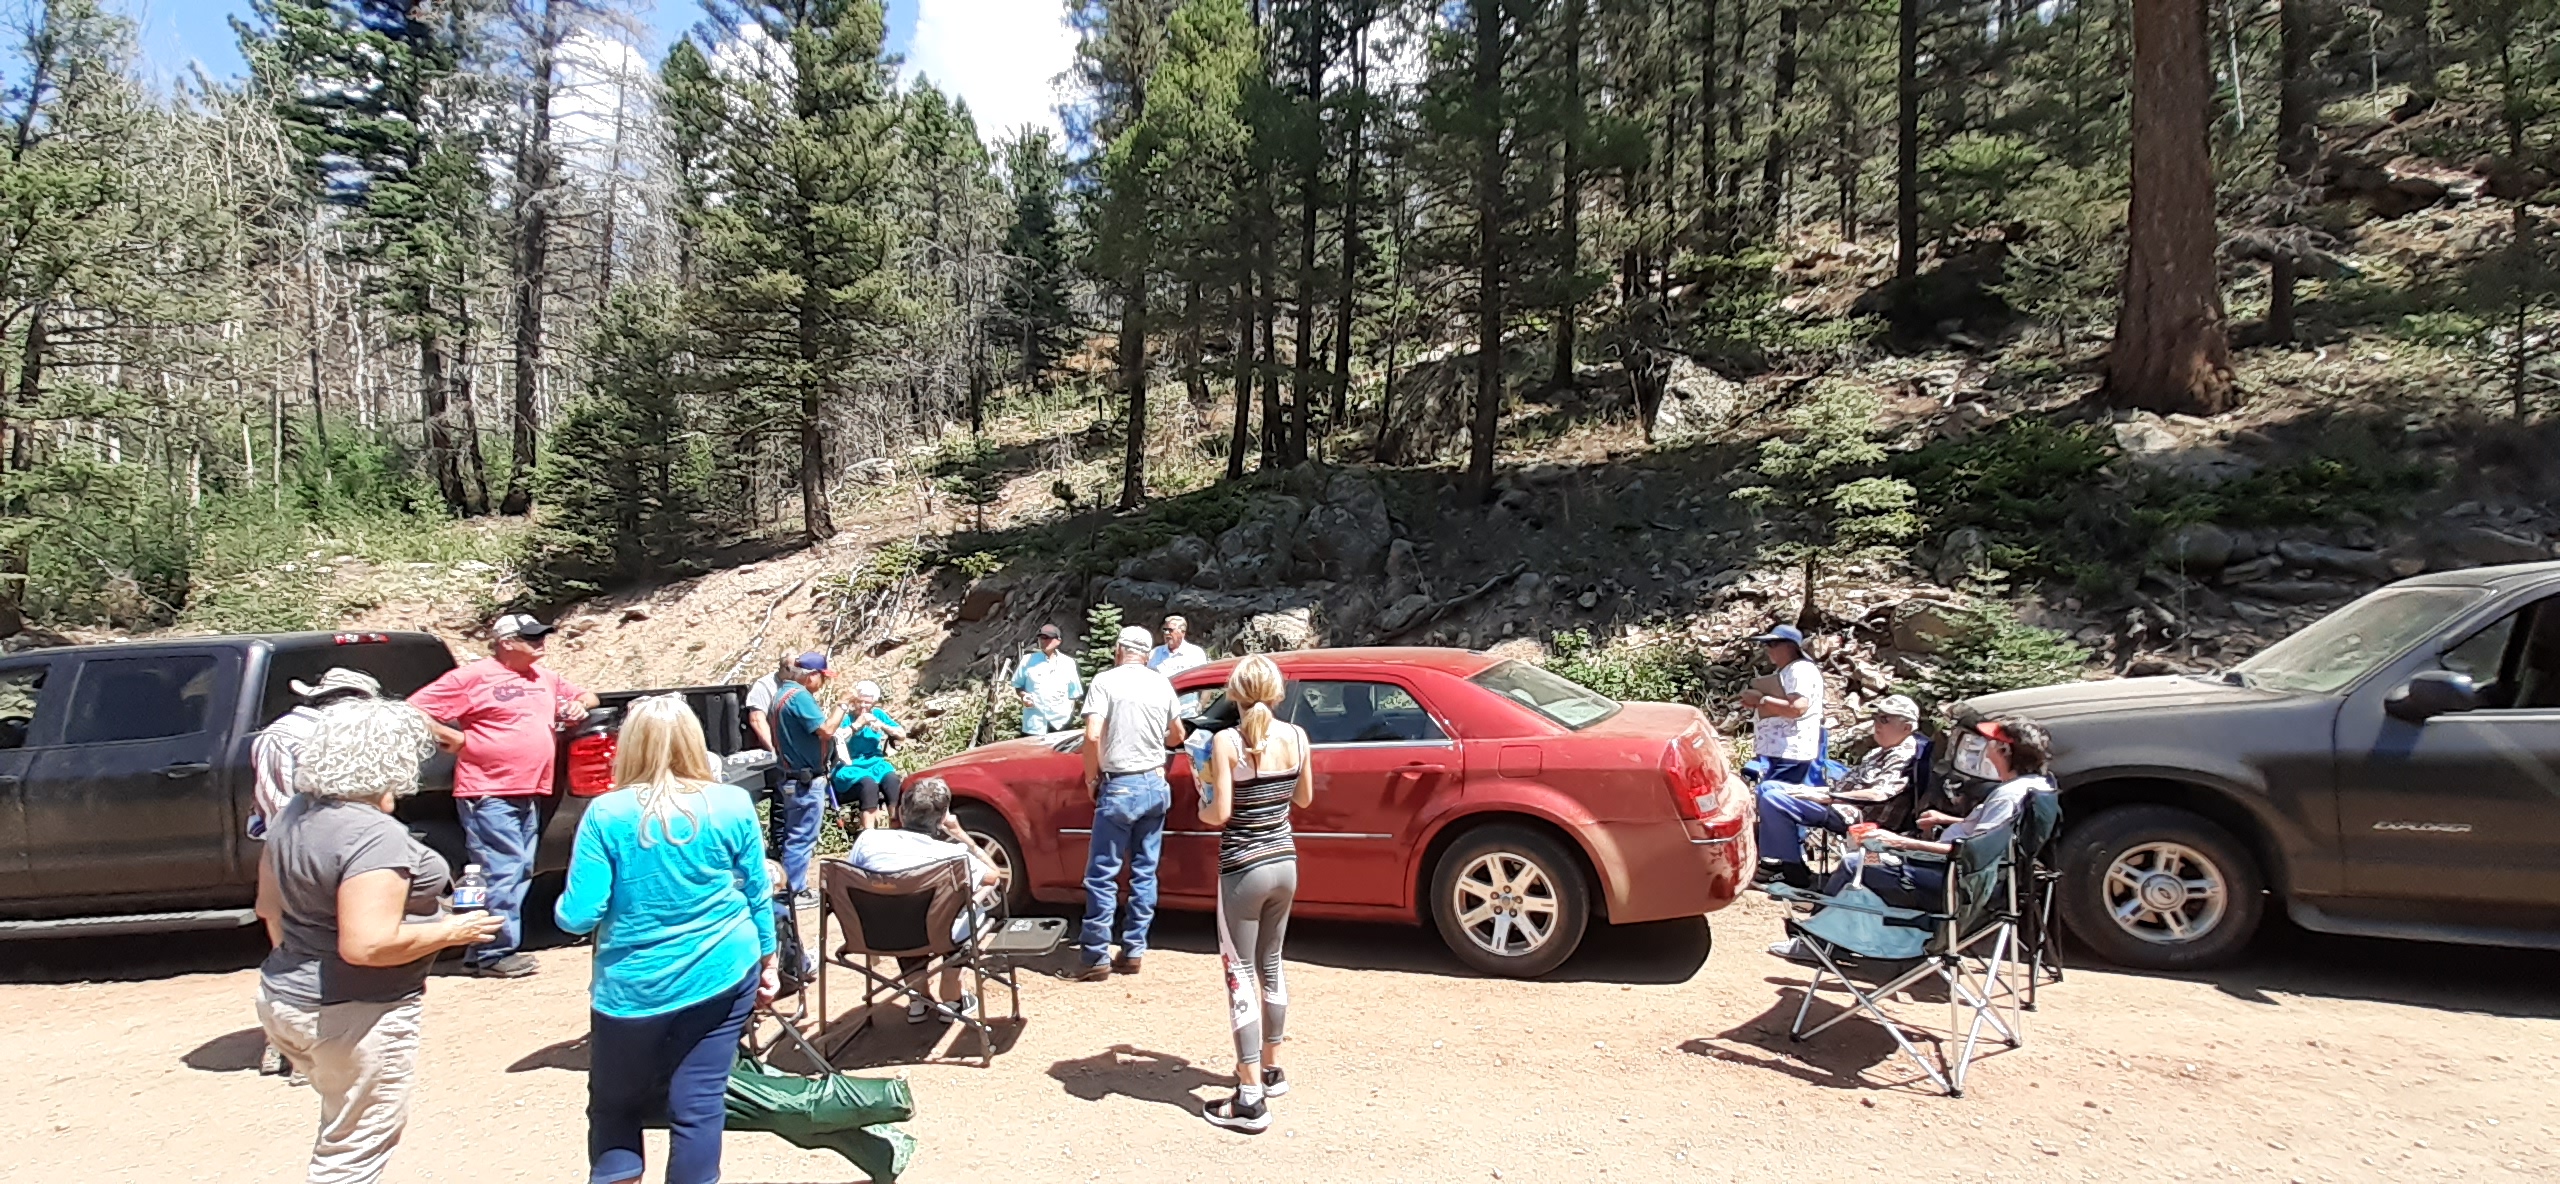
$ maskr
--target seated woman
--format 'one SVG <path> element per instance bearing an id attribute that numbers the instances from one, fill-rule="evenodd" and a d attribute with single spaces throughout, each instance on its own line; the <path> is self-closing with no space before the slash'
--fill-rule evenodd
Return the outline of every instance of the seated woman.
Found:
<path id="1" fill-rule="evenodd" d="M 1878 700 L 1873 709 L 1874 748 L 1838 783 L 1827 787 L 1792 784 L 1765 778 L 1756 785 L 1760 881 L 1779 880 L 1797 887 L 1810 887 L 1813 881 L 1803 855 L 1804 829 L 1813 827 L 1844 835 L 1850 823 L 1860 820 L 1861 810 L 1892 799 L 1909 787 L 1912 763 L 1920 747 L 1917 705 L 1908 696 L 1894 695 Z"/>
<path id="2" fill-rule="evenodd" d="M 2052 740 L 2043 726 L 2019 717 L 1996 717 L 1978 722 L 1960 736 L 1954 763 L 1957 772 L 1998 783 L 1971 812 L 1961 818 L 1926 810 L 1917 821 L 1920 829 L 1939 831 L 1935 841 L 1881 831 L 1869 836 L 1869 844 L 1883 848 L 1883 857 L 1867 860 L 1859 874 L 1860 883 L 1891 907 L 1933 909 L 1944 904 L 1946 862 L 1897 858 L 1896 853 L 1949 856 L 1963 839 L 2008 825 L 2018 817 L 2029 794 L 2054 789 L 2046 773 Z M 1796 937 L 1769 947 L 1769 953 L 1792 960 L 1809 961 L 1813 957 Z M 1835 894 L 1847 886 L 1850 870 L 1844 867 L 1821 886 L 1825 894 Z"/>
<path id="3" fill-rule="evenodd" d="M 854 685 L 843 723 L 836 734 L 838 768 L 832 774 L 839 801 L 850 797 L 859 805 L 864 829 L 885 827 L 899 800 L 902 778 L 888 755 L 893 744 L 907 739 L 907 732 L 879 706 L 882 691 L 876 682 L 865 680 Z"/>

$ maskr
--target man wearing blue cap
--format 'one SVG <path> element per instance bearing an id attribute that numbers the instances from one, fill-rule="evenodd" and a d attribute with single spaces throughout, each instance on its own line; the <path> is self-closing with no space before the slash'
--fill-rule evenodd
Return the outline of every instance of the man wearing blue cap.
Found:
<path id="1" fill-rule="evenodd" d="M 1777 672 L 1775 692 L 1755 687 L 1743 691 L 1740 702 L 1755 714 L 1754 753 L 1769 762 L 1763 781 L 1799 784 L 1809 783 L 1821 754 L 1821 732 L 1826 692 L 1819 668 L 1805 655 L 1803 634 L 1793 625 L 1780 625 L 1752 639 L 1762 644 L 1767 658 Z"/>
<path id="2" fill-rule="evenodd" d="M 827 655 L 811 650 L 794 661 L 795 680 L 781 685 L 773 701 L 771 727 L 776 743 L 777 762 L 782 771 L 777 808 L 782 820 L 781 860 L 797 907 L 815 904 L 815 894 L 808 888 L 808 873 L 820 832 L 827 796 L 828 753 L 832 747 L 837 727 L 817 699 L 829 676 Z"/>

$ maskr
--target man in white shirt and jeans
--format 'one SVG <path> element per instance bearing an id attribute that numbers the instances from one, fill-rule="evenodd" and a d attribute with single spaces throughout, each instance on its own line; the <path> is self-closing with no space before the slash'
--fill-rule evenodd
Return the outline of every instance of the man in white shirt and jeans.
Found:
<path id="1" fill-rule="evenodd" d="M 1169 750 L 1183 745 L 1181 709 L 1169 678 L 1146 665 L 1154 641 L 1146 629 L 1131 625 L 1117 635 L 1114 667 L 1096 676 L 1085 696 L 1083 754 L 1086 782 L 1096 801 L 1085 883 L 1087 902 L 1081 933 L 1082 967 L 1078 981 L 1103 981 L 1116 971 L 1138 974 L 1158 897 L 1157 870 L 1165 821 L 1170 807 L 1170 787 L 1164 775 Z M 1117 880 L 1124 863 L 1130 872 L 1130 899 L 1119 961 L 1109 959 L 1117 910 Z"/>
<path id="2" fill-rule="evenodd" d="M 1826 694 L 1820 669 L 1805 654 L 1803 634 L 1792 625 L 1780 625 L 1752 639 L 1761 643 L 1771 664 L 1777 668 L 1778 693 L 1746 688 L 1741 697 L 1742 705 L 1755 713 L 1754 752 L 1769 765 L 1761 781 L 1809 785 L 1817 761 L 1822 758 L 1821 740 Z"/>
<path id="3" fill-rule="evenodd" d="M 939 777 L 928 777 L 905 789 L 900 826 L 864 829 L 853 842 L 848 861 L 859 870 L 885 875 L 895 875 L 950 860 L 967 858 L 979 908 L 991 907 L 1001 886 L 1001 875 L 974 850 L 950 810 L 950 790 Z M 961 972 L 955 968 L 944 971 L 935 1009 L 949 1019 L 972 1012 L 977 999 L 961 991 Z M 900 957 L 900 971 L 913 983 L 931 961 L 928 957 Z M 954 941 L 967 941 L 976 911 L 963 910 L 954 922 Z M 921 1024 L 930 1016 L 925 1001 L 914 998 L 907 1007 L 908 1022 Z"/>

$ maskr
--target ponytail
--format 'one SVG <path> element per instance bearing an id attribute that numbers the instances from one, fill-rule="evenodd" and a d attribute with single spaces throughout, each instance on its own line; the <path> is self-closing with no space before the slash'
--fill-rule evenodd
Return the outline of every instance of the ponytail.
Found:
<path id="1" fill-rule="evenodd" d="M 1227 683 L 1226 692 L 1230 700 L 1242 706 L 1237 730 L 1245 752 L 1260 756 L 1274 721 L 1273 707 L 1285 695 L 1286 683 L 1276 664 L 1268 656 L 1249 655 L 1237 664 Z"/>

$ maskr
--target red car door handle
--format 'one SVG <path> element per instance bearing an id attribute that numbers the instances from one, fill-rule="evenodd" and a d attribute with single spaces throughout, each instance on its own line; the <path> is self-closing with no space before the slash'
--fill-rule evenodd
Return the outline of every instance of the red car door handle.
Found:
<path id="1" fill-rule="evenodd" d="M 1429 764 L 1410 764 L 1399 768 L 1396 773 L 1399 777 L 1417 780 L 1423 776 L 1443 773 L 1447 771 L 1446 766 Z"/>

